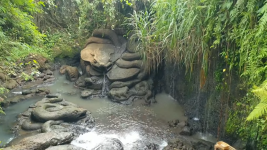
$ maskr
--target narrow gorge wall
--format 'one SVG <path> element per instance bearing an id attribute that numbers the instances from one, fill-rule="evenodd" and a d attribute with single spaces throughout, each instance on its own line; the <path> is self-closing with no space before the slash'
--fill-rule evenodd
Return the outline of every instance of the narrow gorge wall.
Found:
<path id="1" fill-rule="evenodd" d="M 209 59 L 208 71 L 207 75 L 201 67 L 201 63 L 196 61 L 193 71 L 186 73 L 186 69 L 182 66 L 175 65 L 172 63 L 165 62 L 161 69 L 162 75 L 161 89 L 176 99 L 180 104 L 184 106 L 185 111 L 185 115 L 188 116 L 188 121 L 190 125 L 194 132 L 198 131 L 206 133 L 210 133 L 219 139 L 224 139 L 226 136 L 225 127 L 229 112 L 232 105 L 233 100 L 243 94 L 239 89 L 239 78 L 237 78 L 237 75 L 228 75 L 224 69 L 223 62 L 218 54 L 214 53 Z"/>

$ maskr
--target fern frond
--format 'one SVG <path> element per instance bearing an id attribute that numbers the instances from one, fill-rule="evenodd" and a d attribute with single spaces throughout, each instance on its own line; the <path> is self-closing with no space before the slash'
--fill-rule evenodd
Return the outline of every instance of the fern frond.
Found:
<path id="1" fill-rule="evenodd" d="M 266 30 L 267 20 L 267 3 L 265 3 L 263 7 L 261 7 L 258 11 L 258 15 L 262 17 L 260 18 L 259 23 L 259 29 L 256 35 L 257 36 L 259 36 L 261 34 L 266 34 L 264 33 L 263 32 L 265 28 Z"/>
<path id="2" fill-rule="evenodd" d="M 266 114 L 267 110 L 267 103 L 263 102 L 259 103 L 249 115 L 247 118 L 247 121 L 249 121 L 257 119 L 263 115 Z"/>

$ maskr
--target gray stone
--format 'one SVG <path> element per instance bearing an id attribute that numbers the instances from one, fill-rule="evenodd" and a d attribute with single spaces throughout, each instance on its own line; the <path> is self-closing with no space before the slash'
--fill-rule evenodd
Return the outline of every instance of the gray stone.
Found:
<path id="1" fill-rule="evenodd" d="M 4 87 L 10 90 L 18 86 L 18 84 L 15 80 L 11 79 L 7 81 L 4 85 Z"/>
<path id="2" fill-rule="evenodd" d="M 141 59 L 141 55 L 138 53 L 123 53 L 121 58 L 124 60 L 128 61 L 139 60 Z"/>
<path id="3" fill-rule="evenodd" d="M 114 88 L 109 91 L 109 94 L 108 94 L 111 99 L 119 101 L 123 101 L 127 100 L 130 96 L 128 93 L 129 89 L 128 87 L 123 87 L 121 88 Z"/>
<path id="4" fill-rule="evenodd" d="M 53 146 L 57 145 L 64 144 L 71 142 L 74 136 L 75 135 L 71 132 L 63 132 L 59 133 L 55 132 L 49 132 L 45 133 L 42 133 L 32 136 L 25 138 L 20 141 L 16 144 L 9 147 L 2 149 L 5 150 L 43 150 L 49 147 L 49 146 Z"/>
<path id="5" fill-rule="evenodd" d="M 107 73 L 108 78 L 112 81 L 123 81 L 128 80 L 136 76 L 137 76 L 137 75 L 140 71 L 140 69 L 136 68 L 131 68 L 127 69 L 118 67 L 117 65 L 113 65 L 112 69 Z"/>
<path id="6" fill-rule="evenodd" d="M 115 52 L 115 46 L 111 44 L 100 44 L 92 43 L 88 45 L 87 46 L 87 47 L 81 51 L 81 59 L 85 61 L 90 62 L 90 64 L 96 67 L 97 68 L 107 68 L 112 65 L 111 64 L 110 60 L 111 54 Z"/>
<path id="7" fill-rule="evenodd" d="M 97 146 L 98 147 L 94 150 L 123 150 L 123 144 L 118 139 L 114 138 L 107 138 L 104 142 Z"/>
<path id="8" fill-rule="evenodd" d="M 92 90 L 85 90 L 81 92 L 81 96 L 82 98 L 86 98 L 92 95 L 94 91 Z"/>
<path id="9" fill-rule="evenodd" d="M 56 146 L 53 146 L 46 149 L 44 150 L 87 150 L 82 148 L 78 147 L 77 147 L 73 145 L 60 145 Z"/>
<path id="10" fill-rule="evenodd" d="M 182 131 L 178 134 L 182 135 L 191 136 L 192 135 L 192 131 L 190 127 L 186 126 L 185 125 L 182 129 Z"/>

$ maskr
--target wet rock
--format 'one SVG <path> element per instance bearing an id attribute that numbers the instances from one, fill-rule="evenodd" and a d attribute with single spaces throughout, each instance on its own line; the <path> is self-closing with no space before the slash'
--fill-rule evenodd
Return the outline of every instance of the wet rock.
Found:
<path id="1" fill-rule="evenodd" d="M 192 129 L 190 127 L 186 126 L 185 125 L 182 129 L 182 131 L 178 134 L 182 135 L 191 136 L 192 134 Z"/>
<path id="2" fill-rule="evenodd" d="M 86 72 L 88 76 L 102 76 L 103 74 L 101 70 L 95 70 L 91 65 L 87 65 L 86 68 Z"/>
<path id="3" fill-rule="evenodd" d="M 47 75 L 53 75 L 53 72 L 50 70 L 46 70 L 45 73 Z"/>
<path id="4" fill-rule="evenodd" d="M 42 123 L 37 123 L 33 122 L 29 119 L 25 119 L 24 122 L 23 121 L 21 128 L 22 126 L 22 129 L 27 131 L 41 129 L 42 125 Z"/>
<path id="5" fill-rule="evenodd" d="M 141 55 L 138 53 L 123 53 L 121 58 L 124 60 L 128 61 L 139 60 L 141 59 Z"/>
<path id="6" fill-rule="evenodd" d="M 179 121 L 178 118 L 177 120 L 173 120 L 168 122 L 170 128 L 171 127 L 176 127 L 178 125 Z"/>
<path id="7" fill-rule="evenodd" d="M 5 74 L 1 72 L 0 73 L 0 79 L 1 81 L 5 81 L 7 78 Z"/>
<path id="8" fill-rule="evenodd" d="M 127 100 L 130 96 L 128 93 L 129 89 L 128 87 L 124 87 L 120 88 L 114 88 L 109 91 L 108 96 L 112 99 L 118 101 L 123 101 Z"/>
<path id="9" fill-rule="evenodd" d="M 86 78 L 84 76 L 80 76 L 76 82 L 75 83 L 76 86 L 81 87 L 85 87 L 86 85 L 84 78 Z"/>
<path id="10" fill-rule="evenodd" d="M 164 150 L 197 150 L 199 149 L 194 149 L 191 145 L 186 143 L 186 142 L 179 140 L 174 140 L 176 141 L 168 142 L 168 145 L 167 146 L 162 149 Z"/>
<path id="11" fill-rule="evenodd" d="M 41 126 L 41 132 L 46 133 L 44 132 L 49 132 L 57 130 L 58 131 L 65 132 L 67 131 L 63 129 L 65 128 L 63 127 L 58 126 L 62 123 L 64 122 L 61 120 L 56 121 L 52 120 L 50 120 L 46 122 Z"/>
<path id="12" fill-rule="evenodd" d="M 97 146 L 98 147 L 94 149 L 97 150 L 123 150 L 123 148 L 124 150 L 123 145 L 120 140 L 119 140 L 115 138 L 107 138 L 104 142 Z"/>
<path id="13" fill-rule="evenodd" d="M 95 29 L 93 32 L 93 36 L 97 37 L 110 39 L 112 42 L 116 47 L 120 47 L 121 46 L 121 42 L 120 44 L 117 34 L 112 30 L 108 29 Z"/>
<path id="14" fill-rule="evenodd" d="M 50 120 L 58 120 L 73 121 L 81 119 L 83 116 L 84 118 L 87 111 L 88 110 L 81 108 L 77 107 L 75 104 L 65 101 L 54 103 L 49 103 L 49 99 L 46 98 L 36 103 L 36 107 L 33 111 L 32 114 L 35 119 L 41 122 L 44 122 Z"/>
<path id="15" fill-rule="evenodd" d="M 92 43 L 105 44 L 112 44 L 112 42 L 110 40 L 102 38 L 95 37 L 91 37 L 87 40 L 86 45 L 85 47 L 90 44 Z"/>
<path id="16" fill-rule="evenodd" d="M 113 65 L 112 69 L 107 73 L 108 78 L 112 81 L 123 81 L 131 79 L 136 76 L 137 76 L 137 75 L 140 71 L 140 69 L 136 68 L 131 68 L 127 69 L 125 68 L 121 68 L 116 65 Z"/>
<path id="17" fill-rule="evenodd" d="M 115 88 L 119 88 L 127 86 L 129 88 L 133 87 L 133 86 L 139 82 L 141 81 L 137 79 L 133 79 L 135 80 L 125 81 L 126 82 L 120 81 L 116 81 L 112 83 L 111 84 L 109 87 L 110 89 Z"/>
<path id="18" fill-rule="evenodd" d="M 183 122 L 179 122 L 177 125 L 178 127 L 182 127 L 190 125 L 185 121 L 181 121 Z"/>
<path id="19" fill-rule="evenodd" d="M 62 133 L 54 132 L 49 132 L 45 133 L 42 133 L 32 136 L 25 138 L 20 141 L 16 144 L 9 147 L 2 149 L 5 150 L 42 150 L 48 148 L 48 147 L 62 144 L 66 144 L 72 141 L 74 134 L 71 132 L 60 132 Z"/>
<path id="20" fill-rule="evenodd" d="M 58 95 L 54 94 L 50 94 L 46 95 L 46 98 L 58 98 Z"/>
<path id="21" fill-rule="evenodd" d="M 62 65 L 60 68 L 59 72 L 61 73 L 59 74 L 65 74 L 66 70 L 66 67 L 69 65 Z"/>
<path id="22" fill-rule="evenodd" d="M 103 83 L 103 79 L 102 77 L 92 76 L 93 77 L 84 78 L 84 80 L 86 83 L 86 87 L 91 89 L 100 90 L 102 89 Z"/>
<path id="23" fill-rule="evenodd" d="M 136 60 L 130 61 L 126 61 L 122 59 L 118 59 L 116 62 L 116 65 L 121 68 L 141 68 L 142 66 L 143 65 L 144 65 L 142 60 Z"/>
<path id="24" fill-rule="evenodd" d="M 94 91 L 92 90 L 85 90 L 81 92 L 81 96 L 82 98 L 86 98 L 92 95 Z"/>
<path id="25" fill-rule="evenodd" d="M 63 100 L 63 98 L 57 97 L 55 98 L 51 98 L 47 99 L 47 101 L 45 102 L 52 103 L 56 103 L 64 101 Z"/>
<path id="26" fill-rule="evenodd" d="M 204 142 L 198 141 L 196 142 L 192 142 L 193 148 L 197 150 L 213 150 L 214 148 L 213 149 L 214 143 L 212 143 L 205 141 L 206 142 L 202 141 Z"/>
<path id="27" fill-rule="evenodd" d="M 37 92 L 34 90 L 23 90 L 22 93 L 22 95 L 26 95 Z"/>
<path id="28" fill-rule="evenodd" d="M 152 143 L 147 142 L 138 140 L 139 141 L 134 142 L 132 148 L 130 149 L 137 150 L 160 150 L 160 149 L 159 145 Z"/>
<path id="29" fill-rule="evenodd" d="M 53 146 L 46 149 L 44 150 L 87 150 L 82 148 L 78 147 L 77 147 L 73 145 L 60 145 L 56 146 Z"/>
<path id="30" fill-rule="evenodd" d="M 55 78 L 48 78 L 50 79 L 46 79 L 44 82 L 46 83 L 51 82 L 55 80 Z"/>
<path id="31" fill-rule="evenodd" d="M 15 80 L 11 79 L 7 81 L 6 82 L 4 85 L 4 87 L 10 90 L 13 89 L 18 86 L 18 84 Z"/>
<path id="32" fill-rule="evenodd" d="M 87 46 L 87 47 L 81 51 L 81 59 L 85 61 L 90 62 L 91 65 L 96 67 L 97 68 L 102 68 L 104 71 L 107 67 L 108 68 L 113 64 L 110 62 L 111 56 L 111 54 L 115 52 L 115 46 L 111 44 L 100 44 L 92 43 L 88 45 Z"/>
<path id="33" fill-rule="evenodd" d="M 66 79 L 70 81 L 76 81 L 79 77 L 79 72 L 77 67 L 67 66 L 65 70 Z"/>
<path id="34" fill-rule="evenodd" d="M 50 92 L 50 90 L 46 88 L 39 88 L 34 92 L 38 93 L 42 93 L 49 94 Z"/>

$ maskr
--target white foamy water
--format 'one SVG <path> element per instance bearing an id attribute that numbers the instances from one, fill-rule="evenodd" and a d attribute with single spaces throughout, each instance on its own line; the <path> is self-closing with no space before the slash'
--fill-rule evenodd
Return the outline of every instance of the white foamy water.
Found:
<path id="1" fill-rule="evenodd" d="M 96 148 L 108 138 L 114 138 L 119 139 L 122 143 L 125 150 L 131 150 L 135 143 L 136 142 L 141 141 L 143 140 L 139 133 L 137 131 L 133 131 L 128 133 L 118 134 L 102 134 L 95 132 L 97 131 L 92 131 L 79 136 L 79 137 L 70 143 L 73 145 L 83 148 L 87 150 L 93 150 Z M 160 147 L 160 149 L 163 149 L 166 145 L 167 147 L 167 142 L 165 141 L 160 142 L 162 143 L 158 143 Z"/>
<path id="2" fill-rule="evenodd" d="M 23 93 L 20 91 L 16 92 L 12 92 L 12 93 L 17 95 L 21 95 Z"/>

